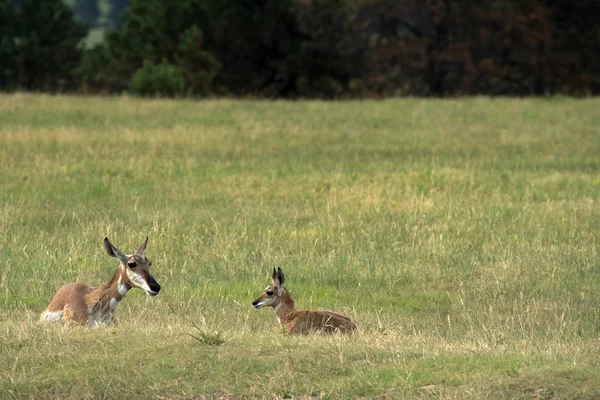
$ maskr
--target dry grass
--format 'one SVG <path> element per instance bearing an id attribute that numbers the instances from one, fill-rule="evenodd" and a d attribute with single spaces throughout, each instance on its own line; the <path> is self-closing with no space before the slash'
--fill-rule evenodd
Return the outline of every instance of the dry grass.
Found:
<path id="1" fill-rule="evenodd" d="M 599 398 L 598 337 L 600 330 L 598 254 L 600 174 L 600 117 L 597 100 L 523 100 L 501 99 L 424 100 L 404 99 L 375 102 L 150 101 L 127 98 L 83 98 L 17 94 L 0 96 L 0 343 L 0 397 L 5 398 L 466 398 Z M 102 238 L 107 235 L 122 251 L 134 248 L 148 234 L 154 276 L 164 288 L 156 299 L 132 290 L 117 310 L 118 324 L 94 330 L 70 326 L 47 328 L 35 323 L 59 285 L 76 280 L 95 285 L 108 278 L 117 265 L 102 251 Z M 286 271 L 287 286 L 299 308 L 332 309 L 351 316 L 361 330 L 351 337 L 285 336 L 270 310 L 254 311 L 249 304 L 267 284 L 271 268 L 279 266 Z"/>

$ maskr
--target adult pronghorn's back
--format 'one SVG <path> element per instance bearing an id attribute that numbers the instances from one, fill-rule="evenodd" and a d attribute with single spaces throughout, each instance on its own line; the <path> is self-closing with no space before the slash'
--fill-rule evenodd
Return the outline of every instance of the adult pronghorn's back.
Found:
<path id="1" fill-rule="evenodd" d="M 251 304 L 257 309 L 268 306 L 273 307 L 280 324 L 284 326 L 287 332 L 291 334 L 296 333 L 305 333 L 315 332 L 332 333 L 336 332 L 349 333 L 356 330 L 356 325 L 347 317 L 341 314 L 330 311 L 315 311 L 309 310 L 297 311 L 294 306 L 294 302 L 287 291 L 283 286 L 284 276 L 282 269 L 278 267 L 278 270 L 273 269 L 272 284 L 265 288 L 262 295 Z"/>
<path id="2" fill-rule="evenodd" d="M 89 324 L 93 326 L 103 323 L 111 323 L 112 313 L 128 291 L 133 287 L 137 287 L 146 291 L 148 295 L 156 296 L 162 288 L 150 274 L 151 261 L 144 257 L 148 239 L 138 249 L 134 254 L 126 255 L 112 245 L 109 240 L 105 237 L 104 246 L 108 254 L 120 261 L 120 265 L 108 281 L 96 288 L 80 283 L 72 283 L 62 286 L 58 291 L 40 318 L 40 322 L 58 322 L 70 320 L 80 324 Z"/>

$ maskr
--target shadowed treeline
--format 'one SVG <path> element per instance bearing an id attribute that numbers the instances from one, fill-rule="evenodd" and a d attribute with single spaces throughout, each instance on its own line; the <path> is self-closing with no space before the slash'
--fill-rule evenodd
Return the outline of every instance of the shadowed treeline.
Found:
<path id="1" fill-rule="evenodd" d="M 142 95 L 187 96 L 226 95 L 255 95 L 269 97 L 320 97 L 329 98 L 390 96 L 395 95 L 440 96 L 483 94 L 490 95 L 597 94 L 600 90 L 600 8 L 596 0 L 482 0 L 129 0 L 0 0 L 0 90 L 77 91 L 88 93 L 120 93 L 126 91 Z"/>

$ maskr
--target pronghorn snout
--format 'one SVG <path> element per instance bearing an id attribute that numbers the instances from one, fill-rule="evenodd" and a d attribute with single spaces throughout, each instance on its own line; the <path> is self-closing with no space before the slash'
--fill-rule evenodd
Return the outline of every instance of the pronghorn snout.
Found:
<path id="1" fill-rule="evenodd" d="M 261 298 L 258 298 L 252 302 L 252 306 L 256 309 L 257 309 L 261 308 L 263 304 L 261 302 Z"/>
<path id="2" fill-rule="evenodd" d="M 161 288 L 160 284 L 152 277 L 150 275 L 148 278 L 148 285 L 151 291 L 147 291 L 148 295 L 153 296 L 155 296 L 160 292 Z"/>

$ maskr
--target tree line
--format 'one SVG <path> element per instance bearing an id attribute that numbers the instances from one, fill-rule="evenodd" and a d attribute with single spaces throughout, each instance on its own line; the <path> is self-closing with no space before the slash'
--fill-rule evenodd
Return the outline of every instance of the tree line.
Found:
<path id="1" fill-rule="evenodd" d="M 154 96 L 233 96 L 346 98 L 350 97 L 492 95 L 598 94 L 600 90 L 600 3 L 596 0 L 401 0 L 140 0 L 118 1 L 121 13 L 117 21 L 108 21 L 104 40 L 92 47 L 82 45 L 90 27 L 75 18 L 74 10 L 98 16 L 92 0 L 77 0 L 68 4 L 61 0 L 0 0 L 0 90 L 99 93 L 130 93 Z"/>

